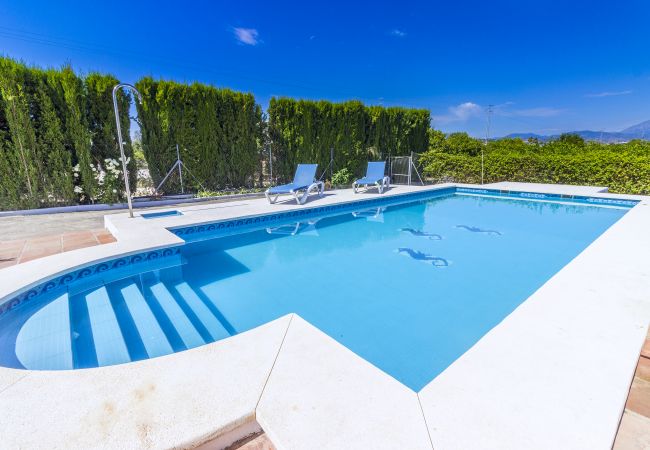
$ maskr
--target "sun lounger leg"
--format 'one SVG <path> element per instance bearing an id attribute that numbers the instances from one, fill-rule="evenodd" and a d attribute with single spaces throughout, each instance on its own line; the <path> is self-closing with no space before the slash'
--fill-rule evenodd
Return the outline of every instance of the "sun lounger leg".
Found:
<path id="1" fill-rule="evenodd" d="M 309 195 L 313 192 L 320 193 L 318 194 L 322 195 L 322 190 L 321 186 L 322 184 L 321 182 L 317 182 L 312 184 L 305 190 L 305 191 L 300 198 L 296 197 L 297 200 L 300 205 L 305 204 Z"/>
<path id="2" fill-rule="evenodd" d="M 273 196 L 269 194 L 268 189 L 265 193 L 265 195 L 270 204 L 274 204 L 277 200 L 279 196 L 280 195 L 276 195 L 273 199 L 272 197 Z"/>

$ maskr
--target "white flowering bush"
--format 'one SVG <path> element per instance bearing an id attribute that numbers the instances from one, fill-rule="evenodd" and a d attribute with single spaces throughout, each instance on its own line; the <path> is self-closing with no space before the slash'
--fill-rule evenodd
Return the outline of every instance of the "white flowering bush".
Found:
<path id="1" fill-rule="evenodd" d="M 99 202 L 100 203 L 114 204 L 124 200 L 125 196 L 123 189 L 124 184 L 120 161 L 112 158 L 107 158 L 102 162 L 90 163 L 90 167 L 97 186 L 93 195 L 89 197 L 81 185 L 77 184 L 74 188 L 74 192 L 79 196 L 79 201 L 84 202 L 89 201 L 93 203 Z M 81 169 L 78 163 L 73 169 L 73 175 L 75 182 L 79 182 Z M 131 159 L 127 158 L 127 165 Z"/>

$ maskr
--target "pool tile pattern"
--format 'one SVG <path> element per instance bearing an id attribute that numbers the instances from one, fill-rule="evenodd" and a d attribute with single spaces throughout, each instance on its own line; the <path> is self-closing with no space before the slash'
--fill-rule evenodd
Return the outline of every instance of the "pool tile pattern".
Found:
<path id="1" fill-rule="evenodd" d="M 503 197 L 509 197 L 540 200 L 557 201 L 570 201 L 580 203 L 609 206 L 628 207 L 633 207 L 639 202 L 635 200 L 604 198 L 593 197 L 580 195 L 552 194 L 547 193 L 527 192 L 508 190 L 482 189 L 458 187 L 455 191 L 459 193 L 482 195 L 489 195 Z"/>
<path id="2" fill-rule="evenodd" d="M 340 214 L 346 212 L 364 211 L 370 209 L 402 203 L 408 201 L 424 200 L 451 194 L 456 192 L 455 188 L 447 188 L 434 191 L 426 191 L 402 194 L 394 196 L 365 199 L 337 204 L 297 209 L 281 212 L 239 218 L 189 226 L 170 228 L 170 231 L 184 240 L 189 242 L 253 230 L 255 229 L 295 222 L 323 216 Z"/>
<path id="3" fill-rule="evenodd" d="M 583 196 L 547 194 L 502 190 L 454 187 L 441 189 L 434 191 L 425 191 L 402 194 L 391 197 L 381 197 L 329 205 L 304 208 L 282 212 L 246 217 L 188 226 L 170 228 L 171 232 L 188 242 L 243 232 L 265 227 L 306 220 L 317 217 L 382 207 L 409 201 L 423 200 L 456 193 L 475 195 L 556 201 L 565 201 L 574 203 L 631 208 L 637 204 L 638 200 L 614 199 L 608 199 Z"/>
<path id="4" fill-rule="evenodd" d="M 19 293 L 0 305 L 0 316 L 28 301 L 41 295 L 56 295 L 79 285 L 89 277 L 101 274 L 105 276 L 120 276 L 131 272 L 134 266 L 141 272 L 155 270 L 157 262 L 173 257 L 180 258 L 180 247 L 170 247 L 162 249 L 128 255 L 115 259 L 86 266 L 79 269 L 45 281 L 37 285 Z"/>

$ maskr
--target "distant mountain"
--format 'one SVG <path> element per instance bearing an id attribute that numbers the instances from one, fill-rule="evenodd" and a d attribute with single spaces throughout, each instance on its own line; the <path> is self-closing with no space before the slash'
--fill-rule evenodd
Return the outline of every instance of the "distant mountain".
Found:
<path id="1" fill-rule="evenodd" d="M 536 139 L 542 141 L 548 140 L 552 137 L 551 136 L 539 135 L 540 134 L 530 133 L 513 133 L 503 137 L 506 138 L 518 138 L 524 140 L 532 139 Z"/>
<path id="2" fill-rule="evenodd" d="M 648 120 L 627 128 L 621 131 L 621 133 L 628 134 L 639 134 L 643 136 L 650 136 L 650 120 Z"/>
<path id="3" fill-rule="evenodd" d="M 603 142 L 608 143 L 626 142 L 635 139 L 641 139 L 650 140 L 650 120 L 648 120 L 624 129 L 618 132 L 611 132 L 587 130 L 567 132 L 570 134 L 577 134 L 586 140 Z M 525 140 L 532 138 L 542 141 L 557 139 L 560 135 L 541 135 L 533 133 L 511 133 L 504 138 L 519 138 Z"/>

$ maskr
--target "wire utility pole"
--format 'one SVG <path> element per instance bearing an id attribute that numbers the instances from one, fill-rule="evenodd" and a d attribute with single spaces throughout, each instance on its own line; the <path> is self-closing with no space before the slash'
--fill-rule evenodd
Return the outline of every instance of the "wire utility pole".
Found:
<path id="1" fill-rule="evenodd" d="M 481 184 L 484 184 L 484 152 L 485 148 L 487 148 L 490 137 L 491 118 L 493 111 L 494 105 L 491 104 L 487 106 L 486 113 L 487 114 L 485 146 L 481 153 Z"/>

